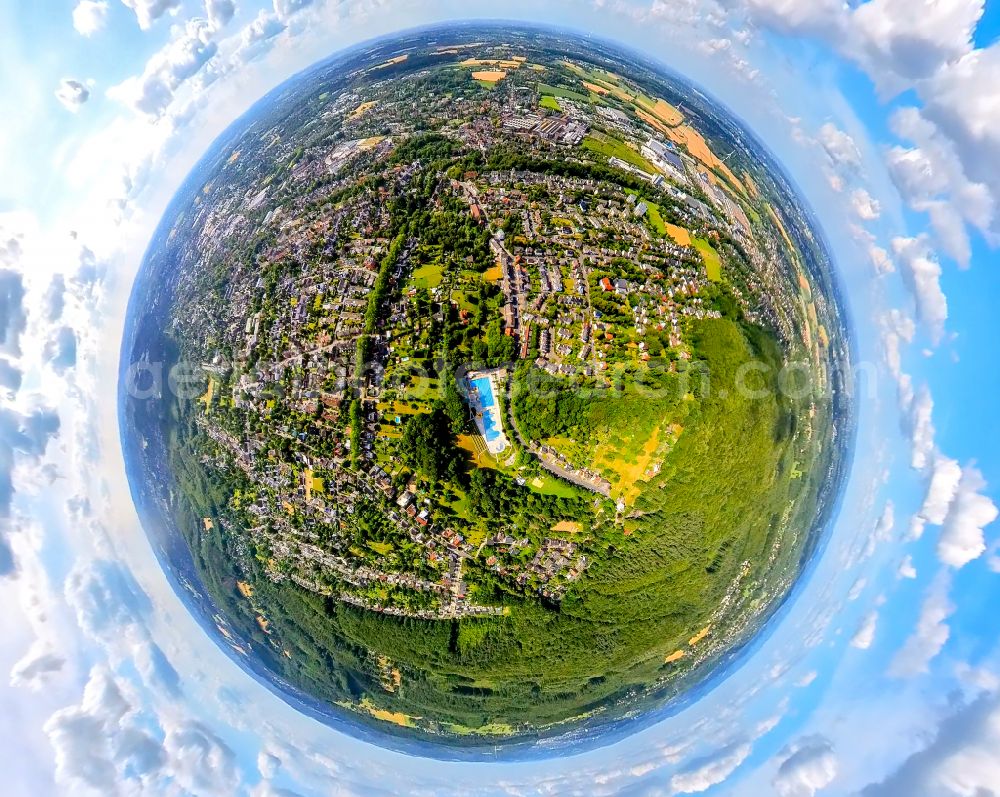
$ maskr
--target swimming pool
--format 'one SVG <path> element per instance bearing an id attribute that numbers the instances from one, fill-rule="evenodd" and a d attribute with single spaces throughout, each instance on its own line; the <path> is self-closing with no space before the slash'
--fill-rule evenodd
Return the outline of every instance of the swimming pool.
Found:
<path id="1" fill-rule="evenodd" d="M 491 380 L 485 376 L 472 381 L 472 385 L 475 389 L 482 412 L 482 426 L 485 439 L 489 442 L 497 440 L 501 435 L 499 420 L 492 388 Z"/>

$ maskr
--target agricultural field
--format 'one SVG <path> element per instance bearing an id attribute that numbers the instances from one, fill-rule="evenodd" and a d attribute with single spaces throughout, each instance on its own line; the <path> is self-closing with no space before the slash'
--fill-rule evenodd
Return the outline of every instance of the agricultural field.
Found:
<path id="1" fill-rule="evenodd" d="M 722 269 L 721 260 L 717 251 L 710 242 L 704 239 L 697 238 L 693 238 L 691 242 L 703 258 L 709 279 L 714 282 L 719 282 L 722 278 Z"/>
<path id="2" fill-rule="evenodd" d="M 654 165 L 637 151 L 620 140 L 601 134 L 592 134 L 584 139 L 583 146 L 587 149 L 609 157 L 616 157 L 639 168 L 648 173 L 658 173 Z"/>
<path id="3" fill-rule="evenodd" d="M 589 96 L 568 88 L 558 87 L 543 83 L 539 83 L 537 86 L 538 93 L 544 96 L 551 96 L 557 98 L 561 97 L 578 101 L 585 102 L 589 101 Z"/>

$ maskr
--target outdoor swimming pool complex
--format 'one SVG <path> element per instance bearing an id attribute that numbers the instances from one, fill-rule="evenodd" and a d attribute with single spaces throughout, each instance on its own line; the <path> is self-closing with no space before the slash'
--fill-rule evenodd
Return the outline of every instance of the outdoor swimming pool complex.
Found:
<path id="1" fill-rule="evenodd" d="M 481 423 L 485 439 L 490 443 L 496 441 L 501 435 L 497 406 L 494 398 L 491 380 L 487 377 L 480 377 L 471 383 L 476 392 L 482 415 Z"/>

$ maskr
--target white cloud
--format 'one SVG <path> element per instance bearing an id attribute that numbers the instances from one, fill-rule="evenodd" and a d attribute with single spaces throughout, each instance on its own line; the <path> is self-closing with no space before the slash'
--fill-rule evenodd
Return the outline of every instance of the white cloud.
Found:
<path id="1" fill-rule="evenodd" d="M 966 223 L 987 233 L 994 219 L 994 200 L 986 185 L 969 180 L 952 142 L 916 108 L 906 107 L 895 112 L 891 118 L 891 125 L 896 135 L 914 145 L 908 148 L 898 146 L 890 148 L 886 154 L 886 162 L 891 178 L 902 196 L 913 210 L 927 213 L 938 242 L 942 249 L 960 265 L 967 266 L 971 253 L 971 245 L 965 227 Z"/>
<path id="2" fill-rule="evenodd" d="M 923 384 L 915 392 L 905 397 L 903 409 L 904 413 L 904 427 L 911 440 L 911 466 L 918 470 L 923 470 L 929 463 L 934 449 L 936 432 L 933 422 L 933 400 L 927 385 Z M 901 388 L 901 394 L 906 394 Z"/>
<path id="3" fill-rule="evenodd" d="M 1000 538 L 992 545 L 989 558 L 987 562 L 987 565 L 992 572 L 996 573 L 1000 573 L 1000 552 Z"/>
<path id="4" fill-rule="evenodd" d="M 273 5 L 274 11 L 278 18 L 284 21 L 297 13 L 313 4 L 313 0 L 273 0 Z"/>
<path id="5" fill-rule="evenodd" d="M 109 7 L 107 0 L 80 0 L 72 13 L 73 24 L 76 31 L 82 35 L 88 37 L 102 30 L 105 26 Z"/>
<path id="6" fill-rule="evenodd" d="M 139 26 L 144 30 L 149 29 L 154 22 L 168 12 L 175 13 L 181 4 L 181 0 L 122 0 L 123 4 L 135 12 Z"/>
<path id="7" fill-rule="evenodd" d="M 918 575 L 911 555 L 907 555 L 901 562 L 897 571 L 897 576 L 902 579 L 916 579 Z"/>
<path id="8" fill-rule="evenodd" d="M 852 39 L 846 47 L 856 50 L 856 57 L 879 84 L 891 83 L 896 89 L 906 82 L 928 77 L 938 70 L 941 65 L 955 60 L 971 50 L 972 33 L 983 11 L 983 0 L 943 0 L 915 4 L 913 0 L 871 0 L 858 6 L 851 15 Z"/>
<path id="9" fill-rule="evenodd" d="M 926 327 L 934 343 L 938 343 L 943 335 L 948 313 L 947 301 L 940 285 L 941 267 L 931 251 L 926 236 L 914 238 L 897 237 L 892 242 L 894 256 L 903 277 L 904 283 L 914 298 L 918 317 Z"/>
<path id="10" fill-rule="evenodd" d="M 234 56 L 237 60 L 246 62 L 259 57 L 268 51 L 273 45 L 273 40 L 286 29 L 286 26 L 277 15 L 261 10 L 255 18 L 242 29 L 240 36 L 241 42 Z"/>
<path id="11" fill-rule="evenodd" d="M 887 500 L 884 506 L 883 511 L 876 523 L 867 541 L 864 557 L 871 557 L 879 545 L 890 540 L 895 526 L 895 506 L 893 500 Z"/>
<path id="12" fill-rule="evenodd" d="M 995 41 L 989 47 L 973 51 L 943 68 L 923 85 L 920 92 L 924 102 L 919 114 L 941 140 L 954 165 L 943 168 L 943 177 L 949 188 L 948 198 L 951 204 L 959 208 L 964 218 L 980 229 L 990 226 L 989 240 L 996 243 L 997 221 L 994 212 L 1000 192 L 1000 176 L 995 168 L 1000 151 L 1000 48 Z"/>
<path id="13" fill-rule="evenodd" d="M 922 506 L 919 512 L 921 518 L 934 525 L 942 525 L 946 518 L 962 477 L 962 469 L 957 461 L 936 452 L 934 457 L 931 478 L 929 482 Z"/>
<path id="14" fill-rule="evenodd" d="M 750 11 L 757 22 L 785 33 L 804 34 L 808 35 L 819 34 L 826 36 L 837 36 L 843 30 L 844 18 L 842 13 L 843 3 L 839 0 L 812 0 L 805 2 L 798 0 L 744 0 L 743 5 Z"/>
<path id="15" fill-rule="evenodd" d="M 121 723 L 132 710 L 132 705 L 123 693 L 121 685 L 106 668 L 97 667 L 92 672 L 86 685 L 80 705 L 64 709 L 51 716 L 44 728 L 55 751 L 57 781 L 78 788 L 86 788 L 88 793 L 118 794 L 119 766 L 112 748 L 112 740 L 117 734 Z"/>
<path id="16" fill-rule="evenodd" d="M 878 219 L 881 214 L 881 205 L 878 200 L 874 199 L 867 190 L 860 188 L 854 191 L 851 196 L 851 203 L 854 211 L 863 221 L 872 221 Z"/>
<path id="17" fill-rule="evenodd" d="M 878 619 L 878 612 L 873 610 L 867 613 L 862 619 L 856 632 L 850 642 L 851 647 L 862 650 L 866 650 L 870 648 L 874 640 Z"/>
<path id="18" fill-rule="evenodd" d="M 85 84 L 80 81 L 73 79 L 63 79 L 55 93 L 55 95 L 61 104 L 70 111 L 75 112 L 90 98 L 90 91 Z"/>
<path id="19" fill-rule="evenodd" d="M 239 777 L 233 751 L 209 729 L 197 723 L 188 722 L 169 730 L 163 746 L 170 759 L 170 766 L 175 782 L 189 793 L 199 795 L 236 795 L 239 785 Z"/>
<path id="20" fill-rule="evenodd" d="M 211 39 L 216 29 L 204 19 L 193 18 L 184 25 L 171 41 L 149 59 L 142 74 L 128 79 L 108 91 L 109 96 L 123 102 L 139 112 L 152 117 L 160 117 L 173 100 L 176 90 L 199 71 L 217 53 L 217 44 Z"/>
<path id="21" fill-rule="evenodd" d="M 834 781 L 838 771 L 838 762 L 832 744 L 824 737 L 807 737 L 786 748 L 781 754 L 783 759 L 772 782 L 778 797 L 811 797 Z"/>
<path id="22" fill-rule="evenodd" d="M 882 247 L 872 244 L 868 250 L 869 256 L 877 275 L 882 276 L 895 271 L 894 265 L 887 251 Z"/>
<path id="23" fill-rule="evenodd" d="M 834 166 L 851 170 L 859 170 L 861 163 L 861 153 L 853 138 L 847 133 L 828 121 L 819 129 L 818 139 L 829 159 Z"/>
<path id="24" fill-rule="evenodd" d="M 799 688 L 804 688 L 810 686 L 818 677 L 818 672 L 814 670 L 811 670 L 804 675 L 795 682 L 795 686 Z"/>
<path id="25" fill-rule="evenodd" d="M 983 694 L 972 702 L 956 709 L 941 722 L 935 733 L 923 735 L 932 740 L 921 750 L 913 754 L 893 773 L 880 783 L 870 785 L 861 791 L 861 797 L 986 797 L 995 794 L 1000 778 L 1000 758 L 996 755 L 1000 746 L 1000 701 L 995 694 Z"/>
<path id="26" fill-rule="evenodd" d="M 235 13 L 236 8 L 234 0 L 205 0 L 205 6 L 206 14 L 210 23 L 215 30 L 219 30 L 229 23 L 232 19 Z"/>
<path id="27" fill-rule="evenodd" d="M 28 688 L 33 691 L 38 691 L 46 687 L 50 677 L 61 671 L 66 663 L 64 657 L 51 650 L 47 644 L 41 641 L 37 641 L 20 661 L 16 663 L 11 672 L 10 680 L 11 686 Z"/>
<path id="28" fill-rule="evenodd" d="M 1000 193 L 1000 172 L 995 167 L 1000 158 L 1000 42 L 974 50 L 973 33 L 982 14 L 985 0 L 869 0 L 857 4 L 828 0 L 812 3 L 795 0 L 733 0 L 733 4 L 751 16 L 752 22 L 784 33 L 811 34 L 860 66 L 887 97 L 912 87 L 921 99 L 921 109 L 904 109 L 896 133 L 914 146 L 889 150 L 890 171 L 904 199 L 916 210 L 927 213 L 941 248 L 962 265 L 968 262 L 970 247 L 965 224 L 981 230 L 992 243 L 1000 239 L 995 209 Z"/>
<path id="29" fill-rule="evenodd" d="M 951 580 L 947 573 L 941 573 L 933 581 L 926 594 L 915 630 L 895 656 L 889 668 L 889 675 L 899 678 L 912 677 L 927 672 L 931 661 L 939 655 L 950 637 L 950 628 L 946 621 L 952 615 L 956 608 L 949 598 Z"/>
<path id="30" fill-rule="evenodd" d="M 981 474 L 976 468 L 969 466 L 964 469 L 942 529 L 937 548 L 938 557 L 942 562 L 956 568 L 960 568 L 983 555 L 986 551 L 984 528 L 998 518 L 998 510 L 993 501 L 981 492 L 987 485 Z"/>
<path id="31" fill-rule="evenodd" d="M 916 330 L 914 320 L 902 311 L 894 308 L 885 313 L 881 319 L 882 339 L 885 361 L 893 377 L 898 381 L 902 374 L 902 364 L 901 353 L 902 343 L 912 343 Z"/>
<path id="32" fill-rule="evenodd" d="M 723 782 L 748 758 L 752 750 L 751 744 L 740 744 L 725 749 L 716 754 L 694 762 L 690 767 L 671 776 L 670 786 L 675 794 L 699 793 Z"/>

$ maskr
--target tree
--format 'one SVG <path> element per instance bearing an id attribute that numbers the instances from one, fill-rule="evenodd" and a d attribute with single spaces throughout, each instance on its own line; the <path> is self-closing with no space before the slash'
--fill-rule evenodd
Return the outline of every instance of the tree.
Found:
<path id="1" fill-rule="evenodd" d="M 453 441 L 449 419 L 440 403 L 436 403 L 431 412 L 415 415 L 407 423 L 400 445 L 400 452 L 407 465 L 424 476 L 434 485 L 443 480 L 456 481 L 459 475 L 459 456 Z"/>
<path id="2" fill-rule="evenodd" d="M 453 374 L 449 373 L 445 376 L 444 397 L 444 409 L 449 419 L 452 433 L 456 435 L 461 434 L 465 428 L 467 413 L 465 405 L 460 394 Z"/>

